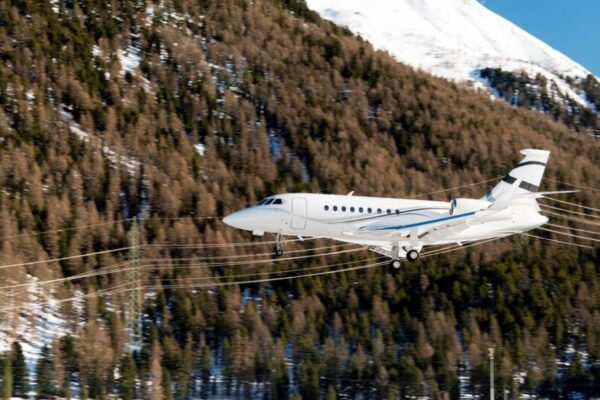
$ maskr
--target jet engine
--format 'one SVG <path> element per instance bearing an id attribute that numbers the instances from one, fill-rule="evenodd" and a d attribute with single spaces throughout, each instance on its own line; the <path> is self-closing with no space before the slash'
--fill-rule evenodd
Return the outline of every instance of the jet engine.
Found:
<path id="1" fill-rule="evenodd" d="M 449 214 L 451 215 L 484 210 L 489 207 L 491 203 L 487 201 L 477 199 L 457 198 L 452 199 Z"/>

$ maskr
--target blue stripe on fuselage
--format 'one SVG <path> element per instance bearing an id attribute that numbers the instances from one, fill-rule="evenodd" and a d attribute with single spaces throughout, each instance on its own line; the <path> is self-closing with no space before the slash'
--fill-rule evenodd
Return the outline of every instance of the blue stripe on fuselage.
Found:
<path id="1" fill-rule="evenodd" d="M 473 215 L 476 213 L 474 212 L 465 213 L 432 220 L 416 223 L 406 225 L 402 225 L 389 227 L 374 228 L 373 230 L 399 230 L 425 225 L 456 219 Z"/>

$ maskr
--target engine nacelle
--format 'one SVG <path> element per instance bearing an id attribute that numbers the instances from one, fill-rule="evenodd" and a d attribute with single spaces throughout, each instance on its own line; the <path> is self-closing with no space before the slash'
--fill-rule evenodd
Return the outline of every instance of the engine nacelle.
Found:
<path id="1" fill-rule="evenodd" d="M 458 198 L 454 198 L 451 202 L 450 212 L 449 210 L 450 215 L 459 214 L 476 211 L 484 210 L 488 208 L 491 204 L 490 202 L 483 200 L 476 199 Z"/>

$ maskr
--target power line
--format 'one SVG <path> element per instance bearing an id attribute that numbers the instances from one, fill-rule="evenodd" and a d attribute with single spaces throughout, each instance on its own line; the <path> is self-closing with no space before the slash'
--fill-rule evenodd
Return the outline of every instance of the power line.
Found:
<path id="1" fill-rule="evenodd" d="M 583 248 L 592 249 L 594 247 L 573 243 L 564 241 L 556 239 L 547 238 L 540 236 L 535 235 L 531 234 L 523 233 L 522 234 L 520 234 L 525 236 L 539 239 L 557 243 L 569 245 Z"/>
<path id="2" fill-rule="evenodd" d="M 312 258 L 335 255 L 358 252 L 364 250 L 363 246 L 356 248 L 312 255 L 308 255 L 288 257 L 283 257 L 275 259 L 270 258 L 263 260 L 247 260 L 224 262 L 217 262 L 213 263 L 207 262 L 196 265 L 202 265 L 212 267 L 222 267 L 243 265 L 254 264 L 258 264 L 271 263 L 285 261 L 302 260 L 300 259 Z"/>
<path id="3" fill-rule="evenodd" d="M 161 279 L 161 282 L 170 281 L 183 281 L 187 282 L 192 281 L 202 281 L 216 279 L 229 279 L 242 278 L 254 276 L 259 276 L 265 274 L 273 275 L 274 274 L 280 274 L 296 272 L 317 270 L 327 268 L 342 266 L 355 265 L 353 264 L 363 263 L 369 260 L 359 260 L 357 261 L 345 262 L 333 264 L 322 265 L 318 266 L 297 268 L 266 272 L 261 272 L 242 274 L 229 275 L 221 277 L 217 276 L 207 277 L 200 277 L 196 278 L 188 277 L 173 278 Z M 380 260 L 384 259 L 384 257 L 377 257 L 376 260 Z"/>
<path id="4" fill-rule="evenodd" d="M 600 209 L 592 207 L 585 206 L 577 203 L 571 202 L 550 197 L 544 197 L 544 199 L 550 200 L 556 202 L 578 207 L 586 209 L 593 211 L 600 212 Z"/>
<path id="5" fill-rule="evenodd" d="M 577 185 L 570 183 L 553 179 L 549 178 L 546 178 L 544 179 L 550 181 L 577 188 L 582 189 L 588 190 L 596 192 L 600 192 L 600 190 L 599 189 L 585 186 Z"/>
<path id="6" fill-rule="evenodd" d="M 21 234 L 11 235 L 0 237 L 0 240 L 12 239 L 15 238 L 31 236 L 36 236 L 43 235 L 49 233 L 56 233 L 69 231 L 101 226 L 131 221 L 131 219 L 122 219 L 120 220 L 116 220 L 93 224 L 79 226 L 77 227 L 63 228 L 30 233 L 25 233 Z"/>
<path id="7" fill-rule="evenodd" d="M 330 271 L 324 271 L 313 273 L 282 277 L 247 280 L 243 281 L 222 282 L 200 285 L 184 285 L 146 286 L 142 288 L 148 290 L 152 290 L 164 288 L 187 288 L 192 289 L 238 285 L 273 282 L 297 279 L 308 277 L 330 275 L 345 272 L 367 269 L 377 266 L 386 265 L 388 261 L 383 261 L 354 267 L 346 268 Z M 57 300 L 58 304 L 79 299 L 85 299 L 95 296 L 120 294 L 135 290 L 130 281 L 107 289 L 98 291 L 80 296 Z M 423 258 L 459 250 L 465 248 L 485 243 L 496 239 L 497 238 L 476 242 L 468 245 L 453 249 L 443 249 L 435 254 L 424 254 Z M 6 312 L 21 309 L 28 305 L 19 305 L 0 309 L 0 312 Z M 229 279 L 234 276 L 225 276 L 219 277 L 219 279 Z M 349 263 L 340 263 L 331 265 L 346 265 Z M 324 268 L 328 266 L 322 266 L 318 268 Z"/>
<path id="8" fill-rule="evenodd" d="M 43 286 L 56 284 L 71 281 L 89 278 L 99 276 L 108 275 L 114 273 L 120 273 L 129 269 L 118 269 L 119 267 L 128 265 L 130 262 L 124 262 L 122 263 L 112 264 L 112 265 L 96 270 L 94 270 L 79 274 L 67 277 L 51 279 L 43 281 L 38 281 L 34 283 L 38 286 Z M 27 287 L 31 285 L 31 283 L 23 283 L 17 284 L 4 286 L 0 287 L 0 291 L 5 290 L 11 290 L 23 288 Z"/>
<path id="9" fill-rule="evenodd" d="M 600 243 L 600 239 L 596 239 L 578 235 L 575 235 L 570 233 L 562 232 L 556 230 L 544 228 L 539 227 L 541 228 L 536 228 L 543 231 L 544 231 L 553 233 L 565 236 L 582 239 Z"/>
<path id="10" fill-rule="evenodd" d="M 29 262 L 4 265 L 0 265 L 0 269 L 4 269 L 8 268 L 34 265 L 46 263 L 57 262 L 74 259 L 83 258 L 99 255 L 112 253 L 129 250 L 131 247 L 124 247 L 120 248 L 94 252 L 77 255 L 46 260 L 41 260 Z"/>
<path id="11" fill-rule="evenodd" d="M 600 232 L 596 231 L 592 231 L 584 229 L 575 228 L 568 226 L 556 224 L 548 223 L 547 223 L 543 226 L 550 226 L 565 229 L 587 233 L 600 235 Z"/>
<path id="12" fill-rule="evenodd" d="M 589 225 L 600 226 L 600 223 L 586 220 L 579 218 L 571 217 L 573 216 L 564 215 L 548 211 L 543 211 L 546 216 L 550 216 L 560 218 L 571 221 Z"/>
<path id="13" fill-rule="evenodd" d="M 433 194 L 444 193 L 450 191 L 469 187 L 481 185 L 485 183 L 488 183 L 492 181 L 495 181 L 501 178 L 499 175 L 498 177 L 496 177 L 481 181 L 473 183 L 457 186 L 442 190 L 433 191 L 428 193 L 420 194 L 419 194 L 413 197 L 423 197 L 428 196 Z"/>
<path id="14" fill-rule="evenodd" d="M 573 214 L 584 216 L 587 218 L 600 219 L 600 216 L 596 215 L 593 215 L 585 213 L 565 209 L 558 207 L 551 206 L 543 204 L 540 204 L 541 207 L 545 208 L 564 212 L 568 213 Z"/>
<path id="15" fill-rule="evenodd" d="M 130 261 L 115 264 L 95 270 L 67 277 L 35 282 L 36 285 L 43 286 L 62 283 L 77 280 L 127 272 L 131 274 L 136 268 L 140 272 L 144 270 L 154 270 L 167 269 L 171 270 L 178 269 L 185 269 L 203 267 L 209 268 L 242 265 L 252 262 L 261 261 L 260 263 L 269 262 L 283 261 L 287 259 L 283 259 L 274 260 L 270 258 L 267 260 L 246 261 L 234 264 L 228 263 L 206 263 L 181 265 L 161 264 L 151 264 L 154 262 L 175 262 L 183 259 L 139 259 L 138 262 L 146 262 L 150 263 L 131 267 L 132 261 L 130 257 Z M 288 251 L 287 253 L 302 253 L 332 248 L 342 248 L 356 245 L 352 244 L 345 244 L 337 246 L 324 246 L 316 248 L 304 249 Z M 320 256 L 342 254 L 338 252 L 315 254 L 292 258 L 287 258 L 296 260 L 303 259 L 316 258 Z M 9 285 L 0 287 L 0 290 L 17 289 L 29 286 L 30 282 L 21 284 Z M 216 257 L 217 259 L 222 258 L 238 258 L 238 256 L 231 256 L 227 257 Z M 190 258 L 184 260 L 195 261 L 201 261 L 196 258 Z M 262 256 L 271 256 L 273 253 L 261 253 Z M 363 249 L 352 249 L 356 251 Z M 130 282 L 133 278 L 130 275 Z"/>
<path id="16" fill-rule="evenodd" d="M 243 242 L 224 243 L 192 244 L 145 244 L 140 247 L 147 248 L 163 248 L 186 249 L 222 248 L 233 247 L 246 247 L 270 244 L 274 244 L 278 241 L 272 240 L 273 241 Z M 286 243 L 299 242 L 304 242 L 317 240 L 320 239 L 315 237 L 313 238 L 291 239 L 284 240 Z"/>
<path id="17" fill-rule="evenodd" d="M 95 252 L 86 253 L 77 255 L 44 260 L 10 264 L 4 265 L 0 265 L 0 269 L 36 265 L 46 263 L 65 261 L 67 260 L 83 258 L 99 255 L 131 250 L 131 246 L 124 247 Z M 256 242 L 234 243 L 229 245 L 229 247 L 235 247 L 256 246 L 264 244 L 271 244 L 276 242 L 274 241 L 265 241 L 263 242 Z M 300 239 L 296 239 L 290 240 L 287 242 L 294 242 L 301 241 Z M 140 245 L 139 248 L 146 248 L 152 245 Z M 204 248 L 212 248 L 210 244 L 206 244 Z M 316 240 L 316 238 L 312 239 L 301 239 L 303 241 Z M 216 246 L 221 247 L 221 244 L 213 244 Z"/>

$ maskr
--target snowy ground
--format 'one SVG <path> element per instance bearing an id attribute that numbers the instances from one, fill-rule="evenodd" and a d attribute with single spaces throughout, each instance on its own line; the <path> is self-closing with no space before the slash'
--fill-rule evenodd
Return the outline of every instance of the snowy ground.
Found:
<path id="1" fill-rule="evenodd" d="M 101 148 L 104 155 L 110 160 L 113 165 L 119 165 L 123 166 L 128 170 L 130 174 L 134 175 L 138 169 L 140 162 L 136 158 L 120 154 L 116 151 L 108 146 L 103 144 L 98 138 L 91 138 L 87 131 L 82 128 L 81 125 L 74 121 L 73 115 L 70 110 L 66 105 L 62 104 L 60 110 L 62 121 L 68 126 L 70 131 L 79 137 L 79 139 L 85 142 L 90 142 L 99 148 Z"/>
<path id="2" fill-rule="evenodd" d="M 0 323 L 0 352 L 4 353 L 10 350 L 13 342 L 18 341 L 22 348 L 27 365 L 31 391 L 35 389 L 34 379 L 36 366 L 44 346 L 51 347 L 53 340 L 69 333 L 68 325 L 61 313 L 61 305 L 51 291 L 45 290 L 39 285 L 36 277 L 27 275 L 27 285 L 24 289 L 27 306 L 12 313 L 5 313 Z M 83 305 L 76 300 L 75 309 L 83 309 Z M 6 306 L 14 305 L 15 300 L 11 298 Z"/>

